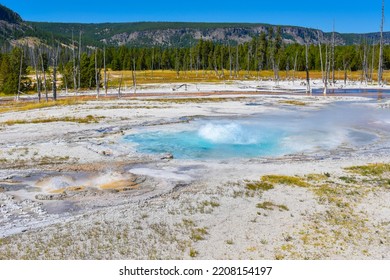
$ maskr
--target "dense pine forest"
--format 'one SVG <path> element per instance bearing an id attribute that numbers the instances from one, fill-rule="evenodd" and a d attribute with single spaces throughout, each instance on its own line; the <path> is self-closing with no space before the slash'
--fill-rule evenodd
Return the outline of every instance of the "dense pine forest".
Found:
<path id="1" fill-rule="evenodd" d="M 0 55 L 0 90 L 5 94 L 13 94 L 39 90 L 52 90 L 53 79 L 60 88 L 79 89 L 88 89 L 95 88 L 97 84 L 104 88 L 104 75 L 105 69 L 138 71 L 151 70 L 173 70 L 177 76 L 186 71 L 210 71 L 219 79 L 231 79 L 238 78 L 238 73 L 247 71 L 247 78 L 260 78 L 262 71 L 271 70 L 273 74 L 271 78 L 278 80 L 281 72 L 289 72 L 291 77 L 295 71 L 304 71 L 306 67 L 306 47 L 308 54 L 307 58 L 308 71 L 330 72 L 330 78 L 335 71 L 342 71 L 347 77 L 350 71 L 361 71 L 361 80 L 370 81 L 375 78 L 373 73 L 378 69 L 379 45 L 364 41 L 359 45 L 343 46 L 334 46 L 330 40 L 314 45 L 284 44 L 279 30 L 271 28 L 267 33 L 264 32 L 247 43 L 236 45 L 220 44 L 205 40 L 199 40 L 197 44 L 190 47 L 175 47 L 171 48 L 155 47 L 144 48 L 138 47 L 105 47 L 101 48 L 83 47 L 82 42 L 82 37 L 74 38 L 71 45 L 58 44 L 54 41 L 52 45 L 20 45 L 8 49 L 4 48 Z M 390 47 L 384 47 L 384 69 L 390 68 Z"/>

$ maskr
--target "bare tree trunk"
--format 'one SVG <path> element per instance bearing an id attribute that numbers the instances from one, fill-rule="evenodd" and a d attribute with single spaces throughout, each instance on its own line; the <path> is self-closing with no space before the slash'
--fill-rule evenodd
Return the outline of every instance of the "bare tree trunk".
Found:
<path id="1" fill-rule="evenodd" d="M 232 78 L 232 57 L 230 43 L 228 47 L 229 51 L 229 76 L 231 80 Z"/>
<path id="2" fill-rule="evenodd" d="M 133 57 L 133 65 L 132 74 L 133 86 L 134 90 L 134 94 L 136 94 L 137 85 L 136 76 L 135 60 Z"/>
<path id="3" fill-rule="evenodd" d="M 175 68 L 176 72 L 177 78 L 178 80 L 180 76 L 180 67 L 179 62 L 178 51 L 176 48 L 175 63 Z"/>
<path id="4" fill-rule="evenodd" d="M 106 48 L 104 47 L 103 57 L 104 71 L 104 86 L 105 96 L 107 96 L 108 90 L 107 76 L 106 59 Z"/>
<path id="5" fill-rule="evenodd" d="M 248 46 L 247 61 L 247 74 L 249 77 L 250 73 L 250 58 L 251 50 L 251 46 Z"/>
<path id="6" fill-rule="evenodd" d="M 310 82 L 309 69 L 308 51 L 308 45 L 306 42 L 305 49 L 305 54 L 306 64 L 305 68 L 306 72 L 306 81 L 307 85 L 305 86 L 307 86 L 306 93 L 310 94 L 311 92 Z"/>
<path id="7" fill-rule="evenodd" d="M 296 52 L 294 62 L 293 79 L 292 77 L 292 81 L 294 85 L 295 79 L 295 74 L 297 67 L 297 60 L 298 52 Z"/>
<path id="8" fill-rule="evenodd" d="M 216 55 L 216 49 L 214 49 L 213 56 L 214 68 L 215 74 L 218 79 L 220 78 L 217 66 Z"/>
<path id="9" fill-rule="evenodd" d="M 368 82 L 368 44 L 365 42 L 363 49 L 363 76 L 365 85 L 367 86 Z"/>
<path id="10" fill-rule="evenodd" d="M 122 97 L 121 96 L 121 90 L 123 78 L 123 74 L 122 72 L 119 85 L 118 94 L 118 98 Z"/>
<path id="11" fill-rule="evenodd" d="M 239 47 L 237 44 L 236 53 L 236 58 L 235 73 L 236 73 L 235 75 L 237 79 L 239 76 Z"/>
<path id="12" fill-rule="evenodd" d="M 274 75 L 274 81 L 276 85 L 278 85 L 279 79 L 279 73 L 278 73 L 279 71 L 275 56 L 273 53 L 273 50 L 270 51 L 272 51 L 271 58 L 272 67 Z"/>
<path id="13" fill-rule="evenodd" d="M 18 87 L 16 97 L 16 101 L 20 101 L 19 100 L 21 89 L 21 82 L 23 66 L 23 60 L 24 52 L 22 48 L 21 53 L 20 66 L 20 70 L 18 80 Z"/>
<path id="14" fill-rule="evenodd" d="M 324 85 L 324 89 L 323 94 L 326 95 L 327 95 L 328 80 L 329 76 L 330 63 L 329 59 L 328 44 L 326 44 L 325 47 L 325 72 Z"/>
<path id="15" fill-rule="evenodd" d="M 373 75 L 374 69 L 375 53 L 375 44 L 373 41 L 372 50 L 372 59 L 371 63 L 370 76 L 371 85 L 373 84 L 374 74 Z"/>
<path id="16" fill-rule="evenodd" d="M 348 60 L 344 57 L 346 56 L 343 57 L 343 61 L 344 77 L 344 84 L 346 87 L 347 81 L 347 72 L 349 65 L 349 61 L 346 61 Z"/>
<path id="17" fill-rule="evenodd" d="M 58 47 L 53 58 L 53 84 L 52 88 L 53 92 L 53 100 L 56 101 L 57 99 L 57 69 L 58 57 L 59 47 Z"/>
<path id="18" fill-rule="evenodd" d="M 153 73 L 154 69 L 154 46 L 152 49 L 151 65 L 151 77 L 153 80 L 153 76 L 154 72 Z"/>
<path id="19" fill-rule="evenodd" d="M 254 66 L 255 66 L 255 70 L 257 70 L 257 80 L 259 80 L 259 69 L 258 64 L 259 66 L 258 50 L 258 43 L 256 39 L 256 46 L 254 56 L 255 61 Z"/>
<path id="20" fill-rule="evenodd" d="M 100 81 L 99 76 L 98 63 L 97 59 L 98 53 L 98 48 L 96 48 L 95 51 L 95 74 L 96 90 L 96 96 L 97 100 L 99 98 L 100 90 Z"/>
<path id="21" fill-rule="evenodd" d="M 290 71 L 289 59 L 287 59 L 286 64 L 286 76 L 285 80 L 288 81 L 289 77 L 289 69 Z"/>
<path id="22" fill-rule="evenodd" d="M 39 50 L 41 61 L 42 70 L 44 81 L 43 85 L 45 90 L 45 97 L 47 103 L 48 101 L 48 91 L 47 87 L 46 72 L 44 68 L 44 64 L 42 52 L 40 51 Z"/>
<path id="23" fill-rule="evenodd" d="M 79 44 L 78 61 L 78 89 L 82 88 L 81 87 L 81 50 L 82 52 L 81 43 L 82 33 L 80 29 L 79 38 Z"/>
<path id="24" fill-rule="evenodd" d="M 37 83 L 37 87 L 38 101 L 39 103 L 41 100 L 41 93 L 40 80 L 39 76 L 38 65 L 36 56 L 35 52 L 35 48 L 33 48 L 31 54 L 32 52 L 32 57 L 34 66 L 35 74 Z"/>
<path id="25" fill-rule="evenodd" d="M 190 71 L 192 74 L 193 68 L 193 53 L 192 42 L 190 45 L 190 51 L 189 49 L 190 55 Z"/>
<path id="26" fill-rule="evenodd" d="M 317 31 L 318 36 L 318 40 L 319 52 L 320 56 L 321 70 L 322 80 L 324 83 L 324 75 L 323 62 L 322 51 L 321 42 L 320 35 L 319 31 Z"/>
<path id="27" fill-rule="evenodd" d="M 385 1 L 383 0 L 382 0 L 382 15 L 380 31 L 380 45 L 379 56 L 378 75 L 378 85 L 382 86 L 383 82 L 383 43 L 384 45 L 383 38 L 384 18 Z"/>
<path id="28" fill-rule="evenodd" d="M 333 22 L 332 42 L 331 54 L 332 72 L 332 84 L 335 85 L 335 25 Z"/>
<path id="29" fill-rule="evenodd" d="M 72 48 L 73 64 L 73 82 L 75 95 L 77 92 L 77 83 L 76 78 L 77 74 L 76 59 L 75 49 L 74 38 L 73 29 L 72 32 Z"/>
<path id="30" fill-rule="evenodd" d="M 65 74 L 64 76 L 65 90 L 66 96 L 68 93 L 68 84 L 67 79 Z"/>
<path id="31" fill-rule="evenodd" d="M 197 57 L 196 72 L 196 77 L 198 77 L 200 65 L 200 59 L 199 54 L 198 52 Z"/>
<path id="32" fill-rule="evenodd" d="M 224 59 L 223 46 L 221 46 L 221 62 L 220 60 L 221 66 L 221 76 L 223 80 L 225 78 L 224 71 L 224 64 L 223 66 Z"/>
<path id="33" fill-rule="evenodd" d="M 56 101 L 57 99 L 57 67 L 58 66 L 54 65 L 55 62 L 53 62 L 53 79 L 52 85 L 53 95 L 53 100 Z"/>

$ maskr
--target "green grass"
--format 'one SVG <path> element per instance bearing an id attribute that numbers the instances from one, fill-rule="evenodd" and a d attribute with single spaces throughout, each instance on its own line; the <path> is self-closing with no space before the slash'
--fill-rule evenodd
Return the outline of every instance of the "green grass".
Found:
<path id="1" fill-rule="evenodd" d="M 357 181 L 354 177 L 346 176 L 342 176 L 338 178 L 343 181 L 345 181 L 343 182 L 350 184 L 348 183 L 356 184 L 357 182 Z"/>
<path id="2" fill-rule="evenodd" d="M 274 188 L 274 185 L 267 182 L 261 181 L 257 181 L 253 182 L 249 182 L 246 184 L 246 188 L 249 190 L 256 191 L 260 190 L 262 191 L 266 191 L 270 190 Z"/>
<path id="3" fill-rule="evenodd" d="M 374 164 L 370 164 L 362 166 L 354 166 L 346 168 L 344 169 L 350 172 L 364 176 L 380 176 L 386 173 L 390 172 L 390 164 L 378 163 L 372 163 Z"/>
<path id="4" fill-rule="evenodd" d="M 306 180 L 313 181 L 318 181 L 325 180 L 329 178 L 330 177 L 324 174 L 309 174 L 305 176 L 308 179 Z"/>
<path id="5" fill-rule="evenodd" d="M 67 117 L 55 118 L 55 117 L 44 119 L 24 120 L 11 120 L 1 123 L 9 126 L 13 125 L 22 124 L 33 124 L 42 123 L 61 122 L 65 122 L 86 123 L 98 123 L 98 120 L 104 118 L 102 117 L 95 117 L 91 115 L 87 115 L 86 117 L 82 117 L 78 118 L 74 117 Z"/>
<path id="6" fill-rule="evenodd" d="M 198 251 L 192 248 L 190 248 L 190 254 L 189 252 L 190 257 L 194 258 L 200 253 Z"/>
<path id="7" fill-rule="evenodd" d="M 301 187 L 307 187 L 310 185 L 309 184 L 299 177 L 295 176 L 275 175 L 266 175 L 261 178 L 263 182 L 274 184 L 289 185 L 289 186 L 293 185 Z"/>
<path id="8" fill-rule="evenodd" d="M 21 111 L 25 111 L 46 108 L 60 106 L 68 106 L 73 105 L 84 104 L 85 102 L 85 98 L 81 98 L 77 99 L 73 98 L 65 98 L 67 99 L 62 99 L 57 101 L 41 102 L 40 103 L 27 101 L 29 102 L 22 101 L 16 102 L 16 101 L 0 103 L 0 113 L 14 112 Z"/>
<path id="9" fill-rule="evenodd" d="M 182 225 L 186 228 L 190 228 L 196 226 L 194 222 L 191 220 L 186 219 L 182 219 Z"/>
<path id="10" fill-rule="evenodd" d="M 205 237 L 208 233 L 207 228 L 203 227 L 204 228 L 194 228 L 191 230 L 191 234 L 190 238 L 194 241 L 200 241 L 205 239 Z"/>
<path id="11" fill-rule="evenodd" d="M 283 100 L 278 102 L 281 104 L 285 104 L 299 106 L 305 106 L 308 104 L 306 103 L 301 101 L 293 100 Z"/>
<path id="12" fill-rule="evenodd" d="M 270 210 L 279 209 L 281 211 L 289 211 L 289 208 L 287 206 L 283 205 L 278 205 L 272 202 L 268 201 L 265 201 L 267 202 L 259 203 L 255 207 L 266 210 Z"/>

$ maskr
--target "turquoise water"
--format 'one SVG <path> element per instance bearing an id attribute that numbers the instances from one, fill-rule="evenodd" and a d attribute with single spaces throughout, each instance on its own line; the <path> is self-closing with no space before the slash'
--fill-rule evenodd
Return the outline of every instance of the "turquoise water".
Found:
<path id="1" fill-rule="evenodd" d="M 280 142 L 286 132 L 279 129 L 240 123 L 241 122 L 216 122 L 204 123 L 200 123 L 193 123 L 192 126 L 198 127 L 194 130 L 188 130 L 172 132 L 157 131 L 135 134 L 126 136 L 125 139 L 132 142 L 138 143 L 137 151 L 143 153 L 170 153 L 176 158 L 199 159 L 214 158 L 218 159 L 240 157 L 244 158 L 262 156 L 272 156 L 281 155 L 287 152 L 286 148 Z"/>
<path id="2" fill-rule="evenodd" d="M 308 152 L 313 153 L 328 151 L 342 147 L 346 147 L 359 149 L 375 142 L 380 138 L 386 142 L 390 140 L 390 110 L 379 110 L 372 107 L 356 104 L 341 103 L 324 109 L 312 111 L 293 111 L 270 115 L 259 115 L 239 118 L 211 119 L 202 119 L 183 124 L 178 124 L 160 128 L 160 130 L 152 130 L 152 128 L 144 128 L 124 137 L 126 141 L 135 144 L 137 152 L 149 154 L 162 154 L 171 153 L 175 158 L 184 159 L 216 159 L 239 158 L 253 158 L 265 156 L 282 156 L 282 155 Z"/>

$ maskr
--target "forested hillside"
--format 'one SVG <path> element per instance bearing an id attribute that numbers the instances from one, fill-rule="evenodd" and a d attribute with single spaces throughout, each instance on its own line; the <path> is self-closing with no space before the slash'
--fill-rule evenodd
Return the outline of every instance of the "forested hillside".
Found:
<path id="1" fill-rule="evenodd" d="M 84 24 L 42 23 L 27 23 L 22 21 L 19 15 L 0 5 L 0 24 L 5 27 L 1 29 L 0 37 L 2 46 L 0 54 L 0 92 L 7 94 L 23 93 L 33 90 L 42 91 L 52 90 L 54 86 L 78 89 L 104 86 L 102 74 L 104 69 L 137 71 L 144 70 L 174 70 L 178 77 L 182 71 L 212 71 L 217 79 L 227 79 L 238 78 L 238 73 L 244 71 L 248 73 L 255 71 L 258 78 L 264 70 L 272 71 L 272 78 L 278 81 L 280 72 L 292 73 L 296 71 L 313 70 L 330 73 L 333 80 L 335 71 L 343 71 L 345 79 L 349 71 L 362 70 L 361 79 L 367 81 L 374 80 L 374 72 L 378 69 L 379 47 L 378 33 L 359 36 L 355 34 L 324 33 L 318 30 L 299 27 L 276 26 L 260 24 L 204 23 L 148 23 Z M 390 46 L 384 47 L 384 69 L 390 69 Z"/>
<path id="2" fill-rule="evenodd" d="M 74 23 L 24 22 L 17 13 L 5 7 L 0 4 L 0 44 L 9 43 L 16 45 L 15 41 L 28 37 L 34 37 L 41 41 L 48 43 L 55 40 L 68 45 L 72 43 L 72 37 L 77 37 L 81 33 L 83 37 L 84 44 L 88 46 L 120 46 L 124 45 L 132 47 L 189 47 L 194 45 L 201 39 L 227 45 L 236 45 L 250 42 L 253 37 L 259 36 L 262 32 L 267 33 L 272 29 L 280 28 L 283 43 L 288 44 L 296 43 L 301 44 L 316 44 L 322 40 L 328 40 L 332 39 L 332 33 L 327 33 L 316 29 L 293 26 L 280 26 L 258 23 L 205 23 L 165 22 L 141 22 L 86 24 Z M 374 43 L 379 40 L 379 33 L 361 34 L 343 34 L 335 32 L 335 45 L 347 45 L 360 44 L 363 39 Z M 390 33 L 384 32 L 384 43 L 390 43 Z"/>

